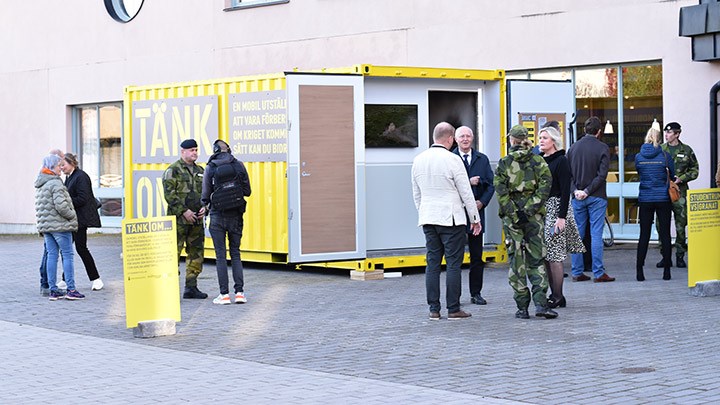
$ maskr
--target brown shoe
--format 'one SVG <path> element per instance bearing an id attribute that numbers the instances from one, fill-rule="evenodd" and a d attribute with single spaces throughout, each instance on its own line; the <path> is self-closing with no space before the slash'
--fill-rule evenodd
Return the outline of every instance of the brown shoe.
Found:
<path id="1" fill-rule="evenodd" d="M 582 274 L 578 276 L 573 276 L 572 279 L 574 282 L 578 282 L 587 281 L 591 279 L 590 277 L 584 274 Z"/>
<path id="2" fill-rule="evenodd" d="M 432 320 L 440 320 L 441 318 L 441 316 L 439 312 L 437 312 L 431 311 L 429 315 L 429 319 Z"/>
<path id="3" fill-rule="evenodd" d="M 593 281 L 597 283 L 598 282 L 611 282 L 615 281 L 615 278 L 613 277 L 608 276 L 607 273 L 604 273 L 603 275 L 599 277 L 594 279 Z"/>
<path id="4" fill-rule="evenodd" d="M 460 310 L 459 311 L 451 313 L 448 314 L 448 319 L 452 320 L 468 318 L 472 316 L 470 313 Z"/>

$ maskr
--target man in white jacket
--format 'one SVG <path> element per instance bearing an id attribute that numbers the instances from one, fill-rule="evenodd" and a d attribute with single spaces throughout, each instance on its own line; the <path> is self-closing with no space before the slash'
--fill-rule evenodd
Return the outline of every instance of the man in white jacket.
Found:
<path id="1" fill-rule="evenodd" d="M 448 319 L 460 319 L 469 318 L 471 314 L 461 310 L 459 300 L 461 293 L 461 266 L 464 254 L 466 222 L 466 212 L 471 224 L 471 229 L 474 235 L 478 235 L 481 230 L 480 218 L 467 174 L 460 157 L 450 151 L 454 140 L 454 128 L 446 122 L 441 122 L 434 128 L 433 135 L 434 144 L 415 158 L 412 167 L 413 198 L 419 213 L 418 225 L 423 227 L 426 240 L 426 289 L 427 301 L 430 308 L 430 320 L 440 320 L 440 274 L 443 255 L 446 261 L 446 305 L 448 312 Z"/>

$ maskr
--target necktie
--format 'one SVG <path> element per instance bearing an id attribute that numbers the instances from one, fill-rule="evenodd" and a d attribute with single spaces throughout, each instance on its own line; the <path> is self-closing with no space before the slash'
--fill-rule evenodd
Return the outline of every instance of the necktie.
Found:
<path id="1" fill-rule="evenodd" d="M 469 154 L 464 154 L 463 156 L 465 164 L 465 165 L 469 166 Z"/>

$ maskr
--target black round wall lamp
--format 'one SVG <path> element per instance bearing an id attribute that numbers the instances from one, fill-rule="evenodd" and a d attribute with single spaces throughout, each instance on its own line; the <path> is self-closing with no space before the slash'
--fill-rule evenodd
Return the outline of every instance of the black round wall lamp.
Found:
<path id="1" fill-rule="evenodd" d="M 136 17 L 142 7 L 144 0 L 104 0 L 104 4 L 109 15 L 116 21 L 121 23 L 125 23 L 129 22 Z"/>

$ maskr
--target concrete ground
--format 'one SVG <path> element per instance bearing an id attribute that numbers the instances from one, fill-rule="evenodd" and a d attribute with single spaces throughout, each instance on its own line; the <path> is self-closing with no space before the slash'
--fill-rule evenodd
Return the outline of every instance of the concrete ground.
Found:
<path id="1" fill-rule="evenodd" d="M 657 249 L 650 250 L 644 283 L 634 281 L 635 245 L 625 244 L 606 250 L 606 270 L 618 280 L 612 283 L 565 282 L 568 307 L 559 309 L 560 318 L 517 320 L 506 267 L 487 269 L 483 294 L 490 304 L 482 306 L 471 305 L 467 291 L 467 270 L 463 270 L 463 308 L 474 314 L 468 321 L 428 321 L 422 270 L 406 271 L 402 277 L 375 281 L 351 281 L 347 272 L 286 270 L 275 267 L 245 265 L 247 305 L 216 306 L 210 301 L 218 292 L 214 262 L 206 261 L 198 286 L 211 296 L 205 300 L 181 300 L 182 319 L 174 336 L 138 339 L 126 328 L 120 235 L 91 235 L 88 242 L 106 286 L 102 291 L 91 291 L 82 263 L 76 255 L 77 288 L 88 296 L 83 302 L 49 301 L 39 295 L 38 270 L 43 241 L 37 236 L 0 236 L 0 256 L 5 264 L 2 279 L 5 293 L 0 298 L 0 349 L 6 358 L 0 370 L 0 403 L 43 403 L 73 401 L 92 403 L 206 403 L 217 400 L 256 403 L 312 404 L 317 403 L 578 403 L 628 404 L 645 403 L 720 403 L 720 297 L 690 297 L 685 269 L 673 269 L 673 280 L 664 282 L 654 264 L 660 257 Z"/>

